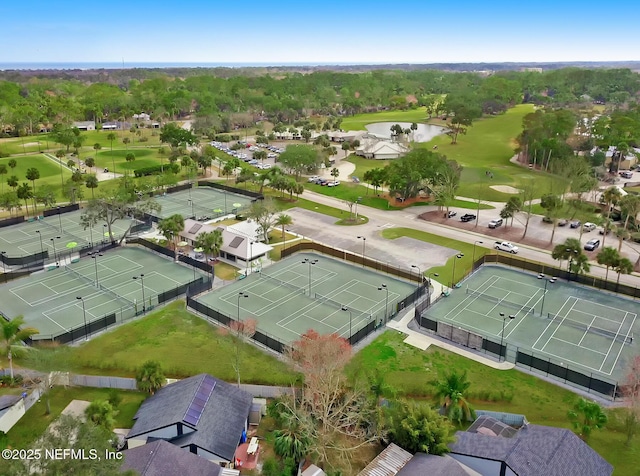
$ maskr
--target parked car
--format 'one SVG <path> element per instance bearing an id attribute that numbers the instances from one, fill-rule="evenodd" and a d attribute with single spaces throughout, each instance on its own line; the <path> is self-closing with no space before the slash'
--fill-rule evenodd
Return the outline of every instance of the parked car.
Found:
<path id="1" fill-rule="evenodd" d="M 457 215 L 457 212 L 452 210 L 450 210 L 447 215 L 447 218 L 449 218 L 453 217 Z"/>
<path id="2" fill-rule="evenodd" d="M 329 181 L 327 184 L 328 187 L 334 187 L 340 185 L 340 181 L 336 180 L 332 181 Z"/>
<path id="3" fill-rule="evenodd" d="M 502 241 L 497 241 L 499 242 L 495 242 L 494 248 L 498 250 L 508 252 L 513 254 L 517 254 L 519 250 L 519 248 L 511 243 L 510 242 Z"/>
<path id="4" fill-rule="evenodd" d="M 630 171 L 621 171 L 623 172 L 619 172 L 619 174 L 622 178 L 629 179 L 633 178 L 633 173 Z"/>
<path id="5" fill-rule="evenodd" d="M 611 229 L 609 228 L 603 228 L 599 230 L 599 234 L 602 235 L 608 235 L 611 231 Z"/>
<path id="6" fill-rule="evenodd" d="M 498 227 L 502 226 L 503 222 L 503 219 L 501 218 L 497 218 L 499 219 L 494 219 L 489 222 L 488 227 L 493 229 Z"/>
<path id="7" fill-rule="evenodd" d="M 600 240 L 598 239 L 591 239 L 584 245 L 584 249 L 588 251 L 593 251 L 599 247 L 600 245 Z"/>
<path id="8" fill-rule="evenodd" d="M 570 228 L 574 228 L 573 229 L 577 228 L 581 226 L 581 222 L 579 220 L 575 220 L 570 223 Z"/>
<path id="9" fill-rule="evenodd" d="M 468 222 L 476 219 L 476 215 L 474 214 L 465 214 L 461 216 L 460 219 L 463 222 Z"/>
<path id="10" fill-rule="evenodd" d="M 567 225 L 568 221 L 566 219 L 562 219 L 558 221 L 557 226 L 558 226 L 562 227 Z"/>
<path id="11" fill-rule="evenodd" d="M 596 230 L 596 226 L 595 224 L 590 222 L 586 222 L 583 226 L 583 231 L 585 232 L 589 232 L 594 230 L 595 228 Z"/>
<path id="12" fill-rule="evenodd" d="M 320 177 L 316 175 L 315 175 L 313 176 L 312 176 L 308 178 L 308 182 L 316 182 Z"/>

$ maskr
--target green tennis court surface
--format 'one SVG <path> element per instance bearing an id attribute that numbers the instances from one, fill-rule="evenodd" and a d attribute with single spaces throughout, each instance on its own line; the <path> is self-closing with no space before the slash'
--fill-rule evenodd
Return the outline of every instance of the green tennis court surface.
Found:
<path id="1" fill-rule="evenodd" d="M 84 325 L 83 302 L 76 297 L 83 297 L 87 323 L 116 312 L 117 323 L 134 316 L 143 306 L 143 280 L 144 284 L 144 306 L 148 308 L 158 304 L 158 295 L 194 280 L 194 270 L 158 256 L 151 252 L 131 247 L 111 249 L 95 259 L 86 258 L 76 263 L 50 271 L 37 273 L 0 286 L 0 311 L 9 318 L 23 315 L 27 324 L 41 331 L 34 339 L 50 338 Z M 201 271 L 196 270 L 196 277 L 205 276 Z"/>
<path id="2" fill-rule="evenodd" d="M 79 219 L 83 212 L 79 210 L 58 215 L 51 216 L 6 227 L 0 228 L 0 249 L 6 252 L 8 257 L 18 257 L 32 255 L 45 250 L 49 251 L 49 261 L 54 261 L 54 246 L 55 254 L 67 252 L 72 249 L 82 247 L 91 243 L 97 244 L 110 241 L 110 237 L 104 222 L 99 222 L 92 228 L 83 229 Z M 131 223 L 130 219 L 117 220 L 110 229 L 117 241 L 127 231 Z"/>
<path id="3" fill-rule="evenodd" d="M 204 186 L 163 195 L 159 195 L 154 198 L 162 207 L 160 212 L 154 212 L 157 217 L 163 219 L 175 214 L 179 214 L 185 217 L 209 217 L 207 219 L 211 219 L 231 213 L 236 213 L 240 210 L 249 206 L 251 202 L 250 198 L 243 195 L 233 193 Z"/>
<path id="4" fill-rule="evenodd" d="M 633 335 L 640 336 L 640 305 L 636 302 L 607 293 L 558 280 L 550 282 L 550 276 L 542 277 L 496 266 L 484 266 L 464 281 L 461 289 L 454 289 L 448 297 L 441 299 L 427 311 L 427 317 L 463 328 L 499 342 L 502 334 L 503 318 L 500 313 L 504 314 L 504 343 L 534 351 L 536 355 L 545 356 L 562 365 L 587 373 L 609 378 L 621 379 L 624 374 L 625 363 L 640 352 L 640 347 Z"/>
<path id="5" fill-rule="evenodd" d="M 199 302 L 235 320 L 252 318 L 256 320 L 258 328 L 285 343 L 290 343 L 312 328 L 322 334 L 335 333 L 346 338 L 359 330 L 373 320 L 379 325 L 396 312 L 397 306 L 417 289 L 414 284 L 327 257 L 310 253 L 300 253 L 281 261 L 219 290 L 215 290 L 197 298 Z M 306 259 L 310 261 L 317 260 L 316 264 L 302 263 Z"/>

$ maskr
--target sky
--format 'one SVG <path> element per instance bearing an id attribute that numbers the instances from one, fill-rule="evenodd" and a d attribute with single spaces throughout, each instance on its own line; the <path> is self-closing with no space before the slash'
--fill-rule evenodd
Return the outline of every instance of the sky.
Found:
<path id="1" fill-rule="evenodd" d="M 350 0 L 326 0 L 322 2 L 246 0 L 241 2 L 213 0 L 116 0 L 85 2 L 74 0 L 0 0 L 0 45 L 0 63 L 33 62 L 112 62 L 128 64 L 161 62 L 181 63 L 354 64 L 489 62 L 624 61 L 640 60 L 640 28 L 633 24 L 640 16 L 640 3 L 636 0 L 613 0 L 598 3 L 573 0 L 522 2 L 518 0 L 437 0 L 406 0 L 402 2 Z"/>

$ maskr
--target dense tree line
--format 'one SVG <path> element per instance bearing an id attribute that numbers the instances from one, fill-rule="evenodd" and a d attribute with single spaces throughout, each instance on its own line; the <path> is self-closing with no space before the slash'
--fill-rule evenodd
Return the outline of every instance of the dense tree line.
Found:
<path id="1" fill-rule="evenodd" d="M 7 131 L 22 135 L 37 131 L 40 124 L 66 124 L 75 120 L 95 120 L 98 124 L 108 120 L 130 120 L 134 113 L 149 112 L 157 120 L 175 119 L 189 114 L 208 119 L 208 127 L 222 133 L 260 118 L 289 124 L 301 118 L 316 114 L 339 116 L 390 108 L 397 109 L 426 106 L 429 115 L 452 112 L 441 99 L 446 93 L 448 103 L 466 104 L 466 116 L 500 113 L 510 106 L 524 101 L 539 104 L 566 105 L 596 102 L 617 105 L 625 104 L 636 97 L 640 89 L 640 75 L 626 69 L 593 69 L 567 68 L 540 73 L 506 71 L 487 76 L 470 72 L 455 73 L 435 70 L 402 71 L 398 70 L 373 70 L 354 74 L 334 71 L 317 71 L 307 75 L 295 72 L 257 74 L 244 70 L 231 74 L 222 69 L 207 73 L 195 68 L 182 77 L 169 70 L 145 70 L 127 75 L 121 72 L 104 71 L 77 79 L 71 74 L 64 78 L 13 74 L 10 80 L 0 80 L 0 123 Z"/>

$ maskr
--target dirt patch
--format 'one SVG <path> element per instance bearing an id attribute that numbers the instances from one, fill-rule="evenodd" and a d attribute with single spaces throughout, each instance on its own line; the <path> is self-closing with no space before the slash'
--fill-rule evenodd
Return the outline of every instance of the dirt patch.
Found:
<path id="1" fill-rule="evenodd" d="M 429 211 L 418 216 L 418 218 L 426 221 L 441 224 L 464 230 L 473 231 L 484 235 L 497 241 L 509 241 L 514 243 L 527 245 L 537 248 L 549 250 L 553 249 L 553 245 L 547 241 L 528 237 L 522 238 L 523 232 L 524 231 L 522 227 L 503 226 L 495 229 L 491 229 L 485 226 L 476 225 L 476 221 L 466 222 L 461 222 L 459 217 L 446 218 L 443 211 Z M 489 240 L 486 241 L 485 247 L 489 244 Z"/>
<path id="2" fill-rule="evenodd" d="M 405 208 L 411 206 L 415 204 L 419 204 L 430 205 L 432 201 L 427 197 L 418 197 L 410 198 L 400 201 L 395 198 L 390 197 L 388 194 L 376 194 L 377 197 L 385 199 L 389 204 L 389 206 L 399 208 Z"/>
<path id="3" fill-rule="evenodd" d="M 41 144 L 38 142 L 31 142 L 23 144 L 25 147 L 35 146 L 39 146 Z"/>
<path id="4" fill-rule="evenodd" d="M 517 194 L 521 192 L 521 190 L 507 185 L 493 185 L 489 187 L 501 193 L 513 194 Z"/>

